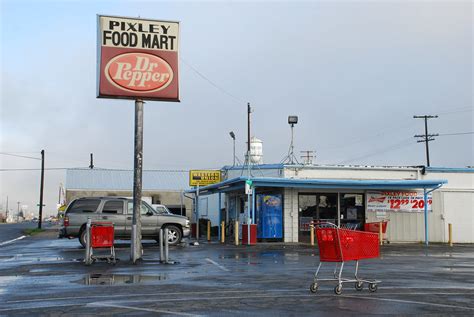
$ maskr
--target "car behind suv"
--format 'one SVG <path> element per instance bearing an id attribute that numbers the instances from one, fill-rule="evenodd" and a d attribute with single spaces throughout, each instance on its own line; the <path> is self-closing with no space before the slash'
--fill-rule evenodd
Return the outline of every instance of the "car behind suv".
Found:
<path id="1" fill-rule="evenodd" d="M 86 225 L 89 217 L 92 221 L 111 222 L 114 224 L 115 239 L 130 239 L 132 228 L 133 206 L 133 200 L 128 198 L 108 197 L 86 197 L 74 200 L 69 205 L 66 210 L 62 228 L 60 229 L 59 238 L 79 238 L 79 242 L 85 247 Z M 154 210 L 147 202 L 142 201 L 141 208 L 141 230 L 143 239 L 153 239 L 158 241 L 160 228 L 168 228 L 168 240 L 170 245 L 175 245 L 180 243 L 183 237 L 188 237 L 190 233 L 190 222 L 186 217 L 172 214 L 163 206 Z"/>

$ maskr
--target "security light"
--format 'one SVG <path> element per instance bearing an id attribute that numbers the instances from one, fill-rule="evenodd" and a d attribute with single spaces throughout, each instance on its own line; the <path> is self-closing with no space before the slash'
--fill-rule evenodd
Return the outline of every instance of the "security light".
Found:
<path id="1" fill-rule="evenodd" d="M 229 134 L 231 137 L 231 138 L 235 140 L 235 135 L 233 131 L 230 131 Z"/>
<path id="2" fill-rule="evenodd" d="M 293 125 L 298 123 L 298 116 L 288 116 L 288 124 L 292 124 Z"/>

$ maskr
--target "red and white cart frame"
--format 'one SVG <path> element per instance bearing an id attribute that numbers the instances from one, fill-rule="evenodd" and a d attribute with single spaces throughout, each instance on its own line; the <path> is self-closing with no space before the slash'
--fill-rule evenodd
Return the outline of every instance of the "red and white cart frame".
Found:
<path id="1" fill-rule="evenodd" d="M 340 295 L 342 292 L 343 283 L 354 283 L 355 290 L 362 291 L 364 283 L 368 284 L 368 288 L 371 293 L 377 291 L 377 284 L 382 281 L 371 279 L 364 279 L 358 276 L 359 260 L 363 259 L 376 258 L 380 256 L 379 238 L 378 234 L 369 232 L 359 231 L 346 229 L 342 229 L 331 223 L 316 223 L 315 227 L 320 256 L 320 262 L 314 276 L 313 282 L 310 286 L 310 291 L 316 293 L 321 282 L 325 282 L 332 281 L 337 283 L 334 289 L 335 294 Z M 333 262 L 336 264 L 334 269 L 333 278 L 327 278 L 321 279 L 317 277 L 319 273 L 323 262 Z M 342 272 L 346 261 L 356 261 L 354 278 L 342 278 Z M 340 263 L 340 267 L 338 272 L 338 263 Z"/>
<path id="2" fill-rule="evenodd" d="M 87 224 L 86 253 L 85 262 L 88 266 L 94 262 L 98 259 L 105 259 L 109 263 L 116 263 L 115 251 L 114 246 L 114 224 L 110 222 L 91 222 L 89 218 Z M 107 247 L 110 251 L 110 255 L 100 256 L 94 256 L 94 249 L 103 249 Z"/>

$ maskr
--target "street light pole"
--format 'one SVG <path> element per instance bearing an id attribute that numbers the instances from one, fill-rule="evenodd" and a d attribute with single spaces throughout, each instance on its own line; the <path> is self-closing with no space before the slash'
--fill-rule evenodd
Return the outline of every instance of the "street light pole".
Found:
<path id="1" fill-rule="evenodd" d="M 232 131 L 230 131 L 229 134 L 233 140 L 233 166 L 235 166 L 235 133 Z"/>
<path id="2" fill-rule="evenodd" d="M 38 229 L 41 229 L 42 227 L 43 206 L 43 201 L 44 181 L 44 168 L 45 152 L 43 149 L 41 152 L 41 176 L 40 193 L 39 212 L 39 218 L 38 225 Z"/>

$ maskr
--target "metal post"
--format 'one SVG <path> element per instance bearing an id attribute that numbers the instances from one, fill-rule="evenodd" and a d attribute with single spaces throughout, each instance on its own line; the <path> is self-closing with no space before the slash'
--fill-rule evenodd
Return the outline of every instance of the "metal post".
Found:
<path id="1" fill-rule="evenodd" d="M 311 246 L 314 246 L 314 223 L 312 220 L 310 223 L 310 242 Z"/>
<path id="2" fill-rule="evenodd" d="M 207 241 L 210 242 L 211 240 L 211 222 L 209 219 L 207 222 Z"/>
<path id="3" fill-rule="evenodd" d="M 383 245 L 383 223 L 381 220 L 379 223 L 379 239 L 380 245 Z"/>
<path id="4" fill-rule="evenodd" d="M 131 259 L 134 264 L 142 257 L 143 251 L 141 241 L 141 222 L 140 215 L 142 192 L 142 175 L 143 153 L 143 108 L 144 102 L 138 98 L 135 102 L 135 129 L 134 152 L 134 174 L 133 197 L 133 210 L 131 252 Z"/>
<path id="5" fill-rule="evenodd" d="M 180 196 L 180 215 L 183 216 L 184 216 L 183 213 L 183 197 L 184 193 L 185 192 L 181 191 Z"/>
<path id="6" fill-rule="evenodd" d="M 452 231 L 452 225 L 450 222 L 448 225 L 449 236 L 449 240 L 448 240 L 450 248 L 451 247 L 453 246 Z"/>
<path id="7" fill-rule="evenodd" d="M 221 224 L 221 232 L 220 230 L 221 243 L 225 243 L 225 221 L 222 221 Z"/>
<path id="8" fill-rule="evenodd" d="M 235 222 L 234 235 L 235 241 L 235 245 L 238 246 L 239 244 L 239 222 L 237 219 Z"/>
<path id="9" fill-rule="evenodd" d="M 196 196 L 196 202 L 195 206 L 196 212 L 196 240 L 199 241 L 199 185 L 197 185 Z"/>
<path id="10" fill-rule="evenodd" d="M 164 251 L 163 246 L 164 248 L 164 242 L 163 229 L 160 229 L 159 234 L 160 253 L 160 262 L 163 262 L 164 260 Z"/>
<path id="11" fill-rule="evenodd" d="M 86 227 L 86 241 L 85 260 L 85 264 L 88 265 L 92 264 L 91 244 L 91 238 L 90 234 L 91 230 L 91 219 L 92 218 L 88 217 Z"/>
<path id="12" fill-rule="evenodd" d="M 221 197 L 221 192 L 219 192 L 218 195 L 218 203 L 219 223 L 218 221 L 219 225 L 222 221 L 222 215 L 221 202 L 222 204 Z M 219 238 L 221 234 L 221 228 L 222 227 L 218 226 L 218 236 Z"/>
<path id="13" fill-rule="evenodd" d="M 165 263 L 168 263 L 169 261 L 169 245 L 168 232 L 168 228 L 165 228 L 164 231 L 164 237 L 165 255 Z"/>
<path id="14" fill-rule="evenodd" d="M 427 246 L 429 245 L 428 236 L 428 219 L 427 202 L 427 192 L 426 188 L 423 189 L 424 193 L 424 215 L 425 233 L 425 245 Z"/>
<path id="15" fill-rule="evenodd" d="M 255 195 L 256 191 L 256 189 L 254 186 L 252 189 L 252 222 L 250 223 L 255 224 L 256 224 L 256 217 L 255 219 L 256 213 L 256 209 L 255 211 L 256 205 L 255 203 L 256 199 Z"/>
<path id="16" fill-rule="evenodd" d="M 233 166 L 235 166 L 235 157 L 236 159 L 235 154 L 235 138 L 233 138 Z"/>
<path id="17" fill-rule="evenodd" d="M 246 244 L 250 245 L 250 236 L 251 232 L 250 228 L 251 220 L 251 208 L 250 191 L 248 194 L 248 200 L 247 219 L 247 241 L 248 243 Z"/>
<path id="18" fill-rule="evenodd" d="M 40 194 L 39 211 L 39 215 L 38 228 L 41 229 L 42 227 L 43 207 L 43 201 L 44 181 L 44 168 L 45 152 L 43 149 L 41 152 L 41 175 Z"/>

